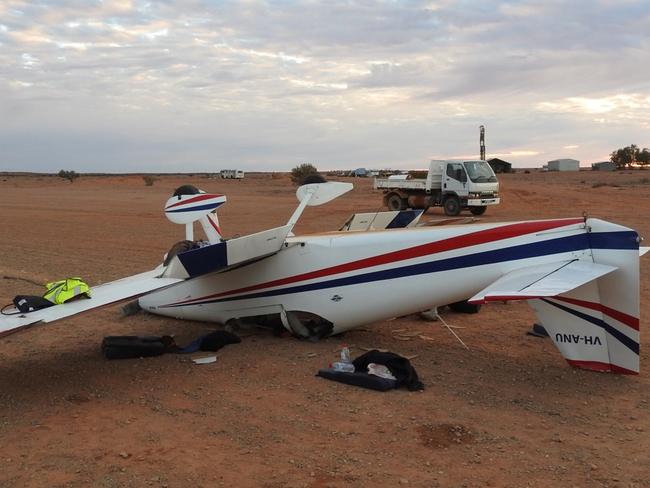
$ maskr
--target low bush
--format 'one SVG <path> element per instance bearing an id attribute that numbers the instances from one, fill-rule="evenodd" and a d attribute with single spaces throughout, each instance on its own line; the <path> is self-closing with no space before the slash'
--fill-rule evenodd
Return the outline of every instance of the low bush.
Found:
<path id="1" fill-rule="evenodd" d="M 79 177 L 79 174 L 77 173 L 73 170 L 60 170 L 58 174 L 59 177 L 69 180 L 72 183 L 75 179 Z"/>
<path id="2" fill-rule="evenodd" d="M 295 167 L 291 171 L 291 179 L 294 184 L 301 185 L 305 179 L 309 176 L 314 175 L 318 175 L 319 173 L 316 167 L 309 163 L 304 163 L 300 165 Z"/>
<path id="3" fill-rule="evenodd" d="M 155 182 L 159 178 L 157 178 L 152 175 L 145 175 L 141 178 L 144 180 L 146 186 L 153 186 Z"/>

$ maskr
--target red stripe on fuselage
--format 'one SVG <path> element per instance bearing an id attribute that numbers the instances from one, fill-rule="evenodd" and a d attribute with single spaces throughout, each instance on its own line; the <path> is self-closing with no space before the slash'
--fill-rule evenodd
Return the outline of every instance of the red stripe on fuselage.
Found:
<path id="1" fill-rule="evenodd" d="M 582 218 L 527 222 L 506 225 L 416 246 L 326 268 L 268 282 L 210 295 L 176 302 L 174 304 L 180 304 L 258 290 L 332 275 L 410 259 L 461 248 L 477 245 L 557 228 L 585 222 Z"/>
<path id="2" fill-rule="evenodd" d="M 586 369 L 599 372 L 610 372 L 618 374 L 638 375 L 638 372 L 609 363 L 607 363 L 596 361 L 588 361 L 565 359 L 571 366 L 583 369 Z"/>
<path id="3" fill-rule="evenodd" d="M 573 298 L 557 296 L 551 298 L 600 312 L 638 331 L 640 327 L 638 318 L 603 305 L 599 303 L 590 302 Z"/>
<path id="4" fill-rule="evenodd" d="M 199 202 L 204 200 L 224 196 L 219 194 L 202 194 L 197 196 L 190 199 L 184 201 L 180 201 L 169 206 L 164 209 L 168 210 L 177 206 L 182 205 Z"/>

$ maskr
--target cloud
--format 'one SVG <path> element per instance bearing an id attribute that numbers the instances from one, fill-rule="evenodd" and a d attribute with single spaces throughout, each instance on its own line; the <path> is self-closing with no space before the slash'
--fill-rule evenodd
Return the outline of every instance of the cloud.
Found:
<path id="1" fill-rule="evenodd" d="M 539 164 L 539 158 L 569 150 L 584 159 L 598 158 L 631 141 L 648 146 L 650 81 L 644 68 L 650 44 L 647 28 L 650 12 L 644 1 L 609 2 L 503 1 L 491 5 L 477 0 L 392 2 L 337 1 L 333 2 L 142 2 L 21 1 L 8 0 L 0 4 L 0 108 L 8 116 L 0 119 L 0 170 L 23 166 L 36 170 L 56 170 L 67 161 L 78 165 L 77 170 L 186 168 L 210 170 L 221 164 L 249 169 L 287 169 L 304 158 L 326 167 L 421 166 L 432 154 L 457 155 L 478 153 L 478 125 L 486 124 L 488 152 L 512 159 L 515 164 Z"/>
<path id="2" fill-rule="evenodd" d="M 538 108 L 543 111 L 564 112 L 571 112 L 589 114 L 602 114 L 616 112 L 623 114 L 631 112 L 638 112 L 637 116 L 641 117 L 645 114 L 650 113 L 650 95 L 634 94 L 617 94 L 610 96 L 597 98 L 577 97 L 570 97 L 563 100 L 552 102 L 543 102 L 539 104 Z"/>

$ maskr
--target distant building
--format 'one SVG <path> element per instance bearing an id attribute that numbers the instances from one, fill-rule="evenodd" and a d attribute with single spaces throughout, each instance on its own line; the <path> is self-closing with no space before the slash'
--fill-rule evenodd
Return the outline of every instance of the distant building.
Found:
<path id="1" fill-rule="evenodd" d="M 352 171 L 352 176 L 357 177 L 367 177 L 368 175 L 368 171 L 364 168 L 358 168 Z"/>
<path id="2" fill-rule="evenodd" d="M 615 164 L 613 162 L 609 161 L 605 161 L 601 162 L 597 162 L 592 164 L 592 170 L 601 171 L 615 171 L 617 168 Z"/>
<path id="3" fill-rule="evenodd" d="M 509 162 L 502 160 L 498 158 L 492 158 L 487 161 L 492 168 L 495 173 L 510 173 L 512 170 L 512 166 Z"/>
<path id="4" fill-rule="evenodd" d="M 547 162 L 548 171 L 579 171 L 579 167 L 580 163 L 578 160 L 570 159 L 559 159 Z"/>

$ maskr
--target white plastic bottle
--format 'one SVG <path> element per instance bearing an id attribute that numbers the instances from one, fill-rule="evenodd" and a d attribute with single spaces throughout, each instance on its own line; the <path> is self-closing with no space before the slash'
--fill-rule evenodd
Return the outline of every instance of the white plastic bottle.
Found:
<path id="1" fill-rule="evenodd" d="M 331 368 L 337 371 L 348 372 L 354 372 L 355 368 L 351 361 L 350 352 L 349 348 L 345 344 L 341 350 L 340 357 L 340 361 L 334 362 Z"/>
<path id="2" fill-rule="evenodd" d="M 349 363 L 353 362 L 351 360 L 350 351 L 347 345 L 343 345 L 340 353 L 341 361 L 341 362 L 345 363 Z"/>

